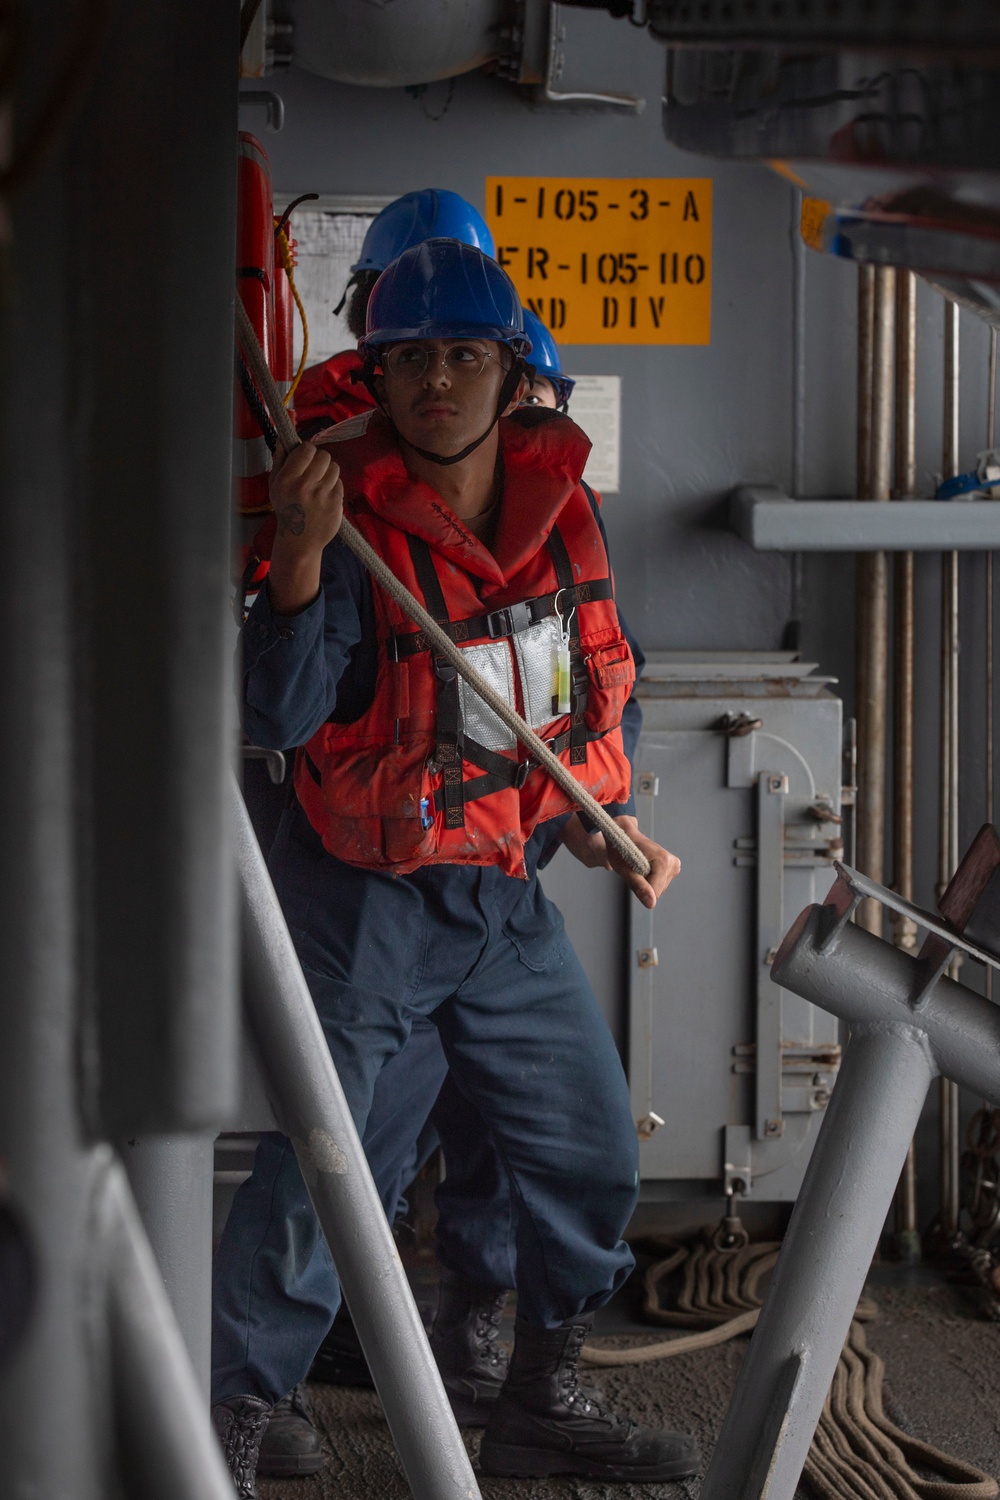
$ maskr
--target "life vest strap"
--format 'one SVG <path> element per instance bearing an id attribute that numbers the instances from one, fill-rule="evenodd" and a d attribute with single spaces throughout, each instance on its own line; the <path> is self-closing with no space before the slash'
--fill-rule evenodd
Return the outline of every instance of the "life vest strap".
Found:
<path id="1" fill-rule="evenodd" d="M 555 613 L 558 599 L 562 616 L 570 618 L 571 682 L 570 729 L 553 743 L 554 754 L 569 748 L 571 765 L 586 764 L 588 743 L 603 736 L 587 729 L 585 718 L 589 689 L 589 675 L 580 644 L 578 604 L 613 599 L 612 578 L 576 583 L 570 555 L 557 526 L 553 526 L 546 543 L 559 586 L 558 591 L 461 621 L 452 621 L 429 543 L 409 533 L 407 539 L 411 560 L 428 612 L 456 644 L 484 637 L 498 639 L 513 636 Z M 438 682 L 435 760 L 442 772 L 443 786 L 435 795 L 435 806 L 444 812 L 447 829 L 459 829 L 465 825 L 465 803 L 507 788 L 522 786 L 535 762 L 510 760 L 467 739 L 463 734 L 457 669 L 438 654 L 434 656 L 434 666 Z M 430 648 L 424 632 L 393 633 L 387 646 L 394 662 Z M 479 765 L 487 774 L 467 782 L 462 775 L 463 759 Z"/>
<path id="2" fill-rule="evenodd" d="M 533 759 L 515 760 L 466 739 L 463 749 L 463 759 L 483 769 L 485 775 L 461 780 L 461 766 L 458 767 L 458 778 L 448 785 L 448 767 L 444 768 L 445 785 L 435 795 L 435 809 L 447 813 L 449 805 L 453 806 L 457 787 L 460 791 L 462 804 L 477 800 L 499 791 L 522 787 L 530 773 L 538 767 Z M 559 754 L 573 745 L 572 729 L 546 742 L 554 754 Z M 585 744 L 602 739 L 608 731 L 593 731 L 584 729 Z"/>
<path id="3" fill-rule="evenodd" d="M 613 587 L 610 577 L 579 584 L 479 615 L 456 621 L 448 620 L 438 622 L 457 645 L 470 640 L 511 638 L 554 614 L 556 597 L 560 597 L 560 607 L 568 609 L 592 602 L 603 602 L 613 598 Z M 393 629 L 388 645 L 390 659 L 397 662 L 428 650 L 429 644 L 423 631 L 404 632 Z"/>

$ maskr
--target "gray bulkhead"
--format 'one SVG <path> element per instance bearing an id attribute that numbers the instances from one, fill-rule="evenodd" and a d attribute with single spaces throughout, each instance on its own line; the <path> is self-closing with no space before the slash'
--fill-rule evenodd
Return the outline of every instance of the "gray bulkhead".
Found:
<path id="1" fill-rule="evenodd" d="M 761 164 L 723 161 L 684 152 L 664 139 L 660 114 L 665 54 L 643 33 L 603 14 L 563 9 L 565 88 L 635 94 L 645 101 L 640 112 L 530 103 L 502 80 L 475 72 L 419 89 L 357 87 L 296 70 L 274 76 L 287 110 L 281 133 L 264 134 L 277 193 L 385 199 L 417 187 L 447 185 L 481 206 L 490 175 L 712 177 L 712 340 L 706 347 L 564 345 L 564 366 L 573 373 L 622 377 L 621 490 L 603 501 L 620 601 L 646 652 L 776 652 L 789 643 L 788 623 L 798 621 L 801 655 L 838 684 L 817 695 L 815 750 L 825 768 L 841 752 L 830 693 L 843 694 L 846 717 L 853 713 L 853 558 L 842 554 L 795 557 L 754 551 L 729 527 L 729 493 L 740 483 L 773 484 L 798 497 L 855 494 L 856 268 L 805 249 L 798 231 L 800 192 Z M 628 909 L 612 877 L 583 869 L 562 853 L 545 878 L 560 904 L 621 1048 L 631 1059 L 634 1102 L 655 1097 L 652 1109 L 672 1122 L 644 1146 L 644 1193 L 722 1193 L 723 1126 L 756 1121 L 749 1100 L 752 1059 L 731 1052 L 756 1040 L 748 1016 L 736 1026 L 701 1007 L 688 1018 L 703 1041 L 697 1073 L 714 1125 L 711 1145 L 701 1116 L 669 1116 L 672 1085 L 681 1086 L 662 1036 L 651 1089 L 636 1080 L 638 1006 L 632 948 Z M 755 834 L 748 793 L 726 790 L 723 775 L 692 781 L 662 746 L 684 699 L 646 696 L 647 745 L 664 759 L 656 826 L 672 829 L 671 801 L 676 798 L 686 871 L 658 921 L 692 902 L 700 921 L 682 924 L 650 980 L 682 995 L 707 989 L 720 942 L 731 965 L 711 988 L 723 1016 L 744 1012 L 755 986 L 750 935 L 758 919 L 753 871 L 733 864 L 732 838 Z M 932 807 L 937 785 L 935 644 L 940 589 L 937 557 L 917 557 L 916 801 Z M 931 495 L 940 465 L 941 319 L 939 294 L 918 282 L 918 493 Z M 963 778 L 975 785 L 983 741 L 981 555 L 962 559 L 963 588 Z M 809 1151 L 790 1152 L 792 1139 L 811 1139 L 822 1113 L 823 1069 L 805 1111 L 790 1110 L 784 1136 L 755 1141 L 757 1156 L 796 1162 L 757 1180 L 754 1197 L 792 1198 Z M 984 446 L 987 327 L 962 312 L 962 452 L 971 455 Z M 932 905 L 935 862 L 933 819 L 916 831 L 916 899 Z M 789 878 L 782 903 L 786 925 L 824 886 L 826 871 L 820 866 Z M 962 848 L 982 819 L 970 796 L 963 809 Z M 720 809 L 744 803 L 738 833 Z M 823 771 L 831 796 L 839 798 L 840 774 Z M 246 110 L 243 126 L 261 130 L 261 112 Z M 819 728 L 822 702 L 829 704 L 828 740 Z M 921 1128 L 933 1130 L 933 1100 Z"/>

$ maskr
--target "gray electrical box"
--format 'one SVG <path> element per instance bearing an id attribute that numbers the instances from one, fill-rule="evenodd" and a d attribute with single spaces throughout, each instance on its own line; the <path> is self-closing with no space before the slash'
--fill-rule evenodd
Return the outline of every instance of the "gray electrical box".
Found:
<path id="1" fill-rule="evenodd" d="M 651 653 L 640 687 L 645 723 L 634 771 L 640 827 L 681 858 L 683 872 L 652 913 L 630 902 L 629 1013 L 629 1077 L 634 1114 L 640 1131 L 644 1196 L 673 1201 L 728 1191 L 759 1201 L 794 1200 L 836 1076 L 840 1054 L 836 1019 L 777 987 L 768 974 L 775 950 L 796 914 L 826 893 L 833 879 L 832 860 L 842 857 L 843 705 L 813 668 L 790 653 Z"/>

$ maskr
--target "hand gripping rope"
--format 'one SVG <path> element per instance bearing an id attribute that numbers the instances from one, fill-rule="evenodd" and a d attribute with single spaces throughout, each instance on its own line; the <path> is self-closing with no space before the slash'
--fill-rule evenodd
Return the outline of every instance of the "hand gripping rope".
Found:
<path id="1" fill-rule="evenodd" d="M 445 658 L 492 711 L 498 716 L 565 793 L 587 814 L 631 870 L 647 878 L 651 865 L 635 843 L 579 782 L 517 712 L 472 667 L 465 656 L 344 515 L 338 534 L 376 581 L 426 635 L 437 653 Z M 237 334 L 257 386 L 266 403 L 281 444 L 289 452 L 301 443 L 272 377 L 241 299 L 236 297 Z"/>

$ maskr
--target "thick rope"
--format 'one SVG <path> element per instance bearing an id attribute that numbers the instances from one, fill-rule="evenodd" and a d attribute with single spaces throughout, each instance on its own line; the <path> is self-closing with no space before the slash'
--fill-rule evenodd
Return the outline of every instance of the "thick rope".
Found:
<path id="1" fill-rule="evenodd" d="M 1000 1492 L 997 1482 L 976 1467 L 906 1433 L 887 1417 L 883 1403 L 884 1363 L 867 1345 L 863 1325 L 877 1315 L 874 1303 L 861 1298 L 803 1471 L 804 1484 L 817 1500 L 995 1500 Z M 705 1331 L 637 1348 L 611 1349 L 584 1347 L 581 1359 L 591 1366 L 627 1366 L 703 1351 L 751 1331 L 758 1320 L 762 1299 L 758 1284 L 777 1261 L 778 1243 L 761 1243 L 723 1252 L 706 1243 L 680 1247 L 669 1243 L 669 1254 L 645 1273 L 646 1317 L 677 1326 L 716 1323 Z M 665 1279 L 683 1266 L 684 1281 L 675 1308 L 661 1306 L 659 1293 Z M 746 1308 L 734 1317 L 733 1308 Z"/>
<path id="2" fill-rule="evenodd" d="M 752 1332 L 759 1318 L 760 1308 L 733 1317 L 708 1330 L 668 1340 L 661 1340 L 654 1344 L 620 1349 L 596 1348 L 588 1344 L 581 1351 L 581 1362 L 594 1366 L 607 1367 L 636 1365 L 703 1351 L 727 1342 L 736 1337 Z"/>
<path id="3" fill-rule="evenodd" d="M 599 828 L 609 843 L 632 870 L 646 878 L 651 867 L 643 852 L 502 696 L 472 668 L 466 657 L 408 589 L 403 585 L 345 515 L 338 534 L 390 597 L 396 601 L 411 620 L 423 630 L 437 654 L 444 657 L 530 753 L 532 757 Z M 271 374 L 241 299 L 236 297 L 237 333 L 255 380 L 268 407 L 281 444 L 289 452 L 301 443 Z"/>
<path id="4" fill-rule="evenodd" d="M 819 1500 L 968 1500 L 995 1500 L 1000 1490 L 995 1480 L 973 1465 L 903 1431 L 886 1416 L 883 1404 L 884 1363 L 868 1346 L 863 1328 L 858 1320 L 853 1321 L 804 1470 L 806 1484 Z"/>
<path id="5" fill-rule="evenodd" d="M 706 1331 L 642 1346 L 623 1349 L 599 1349 L 587 1344 L 582 1351 L 582 1361 L 595 1366 L 623 1366 L 647 1363 L 712 1348 L 751 1331 L 757 1322 L 762 1301 L 758 1284 L 776 1262 L 780 1245 L 773 1242 L 754 1243 L 729 1251 L 716 1251 L 712 1246 L 698 1242 L 693 1247 L 673 1246 L 667 1256 L 647 1270 L 644 1281 L 646 1295 L 644 1315 L 647 1319 L 674 1326 L 699 1328 Z M 684 1282 L 675 1309 L 661 1306 L 659 1294 L 660 1285 L 683 1264 Z"/>

